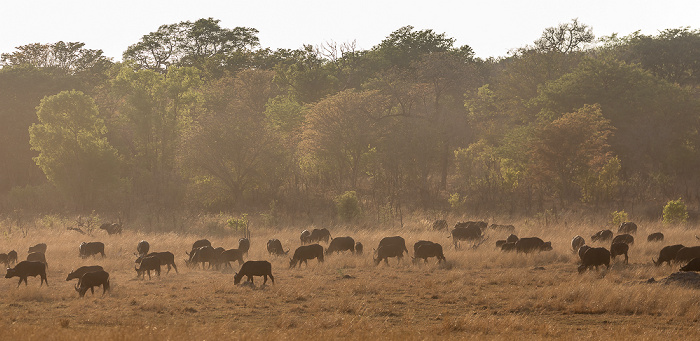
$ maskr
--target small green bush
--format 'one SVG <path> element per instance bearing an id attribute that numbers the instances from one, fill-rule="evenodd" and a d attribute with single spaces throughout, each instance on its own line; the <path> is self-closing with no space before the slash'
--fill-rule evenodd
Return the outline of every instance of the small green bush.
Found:
<path id="1" fill-rule="evenodd" d="M 355 191 L 347 191 L 342 194 L 333 198 L 336 205 L 338 217 L 343 221 L 346 222 L 352 221 L 359 217 L 361 213 L 361 209 L 359 200 Z"/>
<path id="2" fill-rule="evenodd" d="M 688 216 L 687 207 L 680 197 L 678 200 L 671 200 L 664 206 L 663 211 L 663 224 L 677 224 L 687 222 Z"/>
<path id="3" fill-rule="evenodd" d="M 628 214 L 623 210 L 619 211 L 615 211 L 611 213 L 611 222 L 612 226 L 619 226 L 624 222 L 629 221 L 628 216 Z"/>

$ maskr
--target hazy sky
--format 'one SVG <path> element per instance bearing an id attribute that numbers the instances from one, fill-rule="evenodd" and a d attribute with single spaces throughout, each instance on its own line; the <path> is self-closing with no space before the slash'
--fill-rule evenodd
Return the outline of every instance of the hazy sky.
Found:
<path id="1" fill-rule="evenodd" d="M 86 43 L 86 48 L 103 50 L 107 56 L 120 60 L 122 52 L 130 45 L 136 43 L 144 35 L 154 31 L 161 25 L 212 17 L 221 20 L 220 25 L 227 28 L 242 26 L 258 29 L 261 46 L 273 48 L 298 48 L 305 44 L 318 45 L 331 41 L 339 43 L 355 41 L 358 49 L 369 49 L 400 27 L 412 24 L 417 30 L 430 29 L 456 39 L 456 46 L 470 45 L 481 58 L 505 56 L 509 50 L 531 44 L 539 37 L 544 29 L 578 18 L 581 23 L 591 26 L 597 38 L 615 33 L 626 35 L 637 30 L 653 35 L 664 29 L 689 26 L 694 29 L 700 29 L 700 0 L 599 0 L 577 1 L 555 0 L 487 0 L 474 1 L 414 0 L 393 1 L 375 0 L 336 1 L 330 0 L 188 0 L 0 0 L 0 53 L 12 52 L 16 46 L 34 43 L 53 43 L 60 40 Z"/>

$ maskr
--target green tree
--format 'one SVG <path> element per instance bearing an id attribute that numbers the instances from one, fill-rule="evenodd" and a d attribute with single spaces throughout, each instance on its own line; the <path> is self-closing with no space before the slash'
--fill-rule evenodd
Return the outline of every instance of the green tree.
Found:
<path id="1" fill-rule="evenodd" d="M 667 202 L 663 209 L 663 224 L 678 224 L 686 222 L 688 218 L 688 214 L 686 205 L 680 197 L 679 199 L 675 200 L 671 200 Z"/>
<path id="2" fill-rule="evenodd" d="M 56 69 L 72 75 L 88 72 L 97 73 L 104 73 L 112 64 L 111 59 L 104 56 L 102 50 L 88 49 L 84 48 L 85 44 L 80 42 L 67 42 L 60 41 L 53 44 L 43 44 L 37 43 L 25 45 L 17 47 L 17 51 L 0 55 L 0 65 L 7 66 L 13 66 L 30 65 L 39 68 Z"/>
<path id="3" fill-rule="evenodd" d="M 44 98 L 38 108 L 37 115 L 40 122 L 29 127 L 31 148 L 39 153 L 35 160 L 48 179 L 84 209 L 97 204 L 108 202 L 110 192 L 118 181 L 119 165 L 116 151 L 106 139 L 107 127 L 92 98 L 78 91 L 64 91 L 56 95 Z"/>

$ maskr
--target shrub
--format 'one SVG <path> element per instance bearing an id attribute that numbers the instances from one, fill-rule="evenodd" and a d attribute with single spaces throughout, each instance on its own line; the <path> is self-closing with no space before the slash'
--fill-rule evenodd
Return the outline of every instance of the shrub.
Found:
<path id="1" fill-rule="evenodd" d="M 338 217 L 343 221 L 347 222 L 356 219 L 361 214 L 361 210 L 359 200 L 355 191 L 347 191 L 342 194 L 334 198 L 337 210 Z"/>
<path id="2" fill-rule="evenodd" d="M 687 208 L 684 202 L 680 198 L 677 200 L 671 200 L 664 206 L 663 211 L 663 223 L 668 224 L 677 224 L 686 222 L 688 218 Z"/>
<path id="3" fill-rule="evenodd" d="M 612 216 L 611 222 L 612 226 L 619 226 L 624 222 L 629 221 L 628 216 L 628 214 L 623 210 L 619 211 L 615 211 L 611 213 L 611 218 Z"/>

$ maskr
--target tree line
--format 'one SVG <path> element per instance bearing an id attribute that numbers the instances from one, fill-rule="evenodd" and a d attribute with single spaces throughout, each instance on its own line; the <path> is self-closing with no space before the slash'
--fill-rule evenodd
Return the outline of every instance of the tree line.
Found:
<path id="1" fill-rule="evenodd" d="M 374 47 L 364 51 L 349 43 L 274 50 L 260 46 L 255 28 L 223 28 L 214 18 L 161 26 L 128 47 L 119 63 L 77 42 L 23 45 L 0 57 L 0 195 L 4 212 L 140 212 L 163 214 L 180 210 L 215 212 L 283 212 L 294 215 L 333 214 L 338 199 L 354 196 L 366 216 L 382 220 L 417 210 L 479 214 L 531 215 L 551 210 L 583 209 L 587 210 L 630 209 L 681 197 L 690 202 L 699 203 L 700 31 L 689 28 L 667 29 L 655 35 L 635 34 L 595 38 L 591 27 L 574 20 L 544 30 L 540 39 L 499 58 L 479 59 L 469 46 L 455 46 L 455 40 L 445 34 L 408 26 L 399 28 Z"/>

